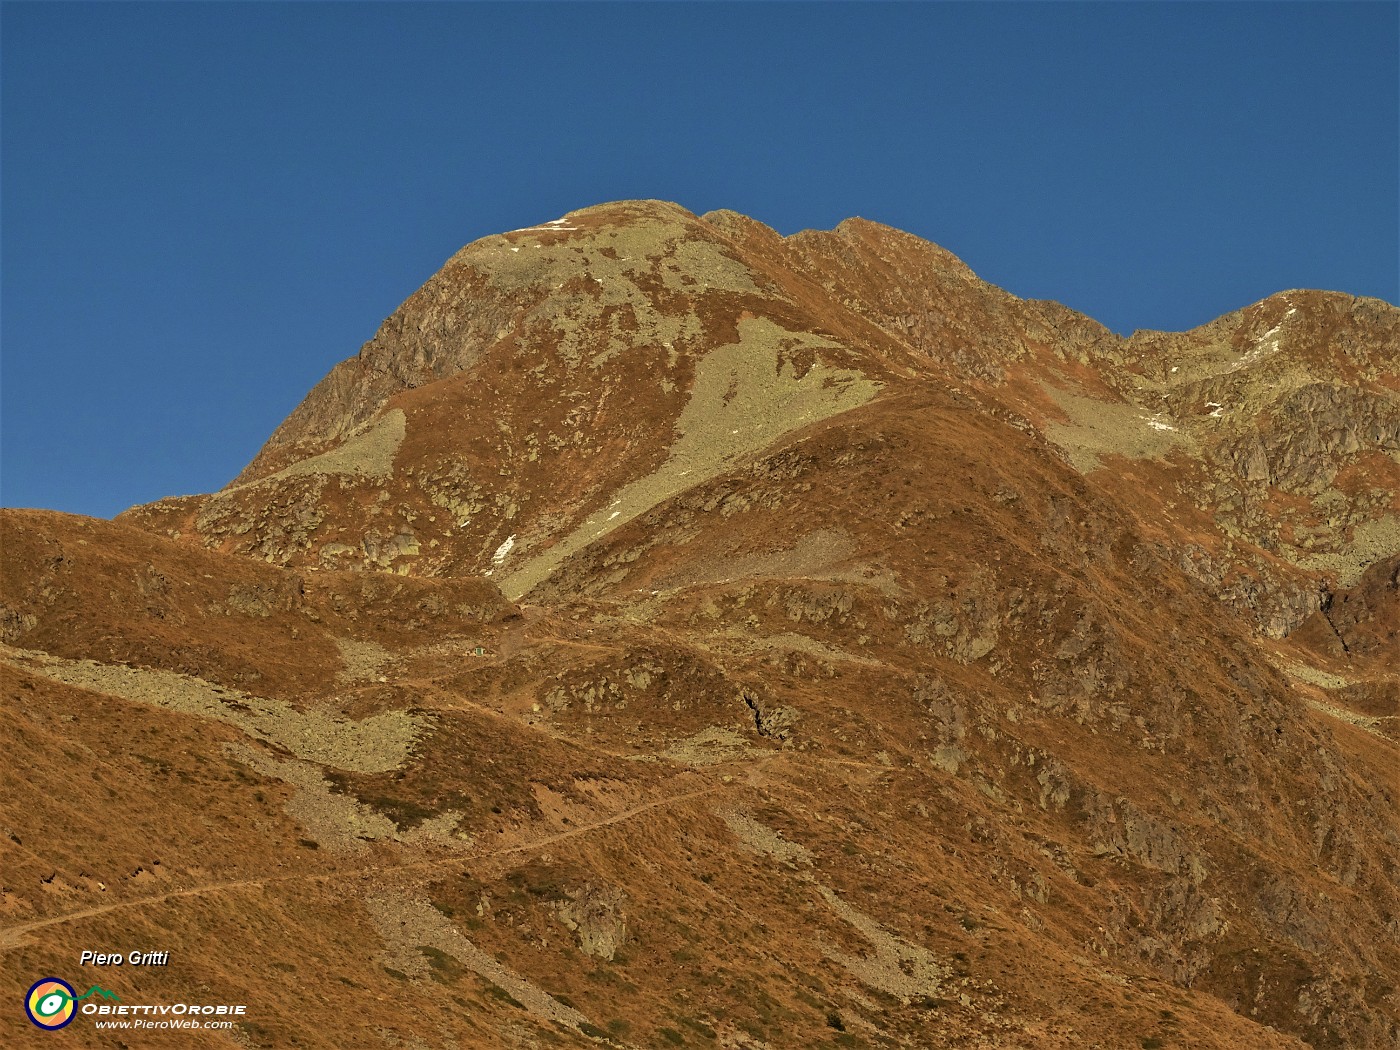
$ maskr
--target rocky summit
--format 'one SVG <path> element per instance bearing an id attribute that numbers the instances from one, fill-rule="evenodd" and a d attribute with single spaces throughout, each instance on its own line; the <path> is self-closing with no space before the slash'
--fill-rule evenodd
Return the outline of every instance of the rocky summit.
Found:
<path id="1" fill-rule="evenodd" d="M 31 984 L 49 975 L 138 1004 L 240 1004 L 230 1029 L 115 1033 L 97 1028 L 102 997 L 82 998 L 65 1038 L 77 1045 L 278 1047 L 635 1047 L 1400 1048 L 1400 308 L 1335 292 L 1286 290 L 1189 332 L 1118 335 L 1069 308 L 1000 291 L 934 244 L 864 219 L 786 237 L 743 215 L 623 201 L 477 241 L 458 252 L 290 415 L 243 472 L 220 491 L 134 507 L 110 522 L 30 509 L 3 512 L 0 903 L 4 1047 L 50 1040 L 18 1008 Z M 169 953 L 165 965 L 80 966 L 84 953 Z"/>

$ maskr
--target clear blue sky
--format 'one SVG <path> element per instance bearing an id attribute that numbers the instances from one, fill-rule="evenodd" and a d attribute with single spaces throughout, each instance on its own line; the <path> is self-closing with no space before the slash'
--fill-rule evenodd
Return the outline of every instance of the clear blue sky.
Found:
<path id="1" fill-rule="evenodd" d="M 0 503 L 106 515 L 151 498 L 221 487 L 333 362 L 354 354 L 384 318 L 464 242 L 609 199 L 670 198 L 697 212 L 730 206 L 788 232 L 860 215 L 913 231 L 955 252 L 986 278 L 1021 296 L 1055 298 L 1120 330 L 1190 327 L 1287 287 L 1320 287 L 1396 300 L 1400 254 L 1400 5 L 1393 3 L 796 5 L 2 4 L 3 66 Z"/>

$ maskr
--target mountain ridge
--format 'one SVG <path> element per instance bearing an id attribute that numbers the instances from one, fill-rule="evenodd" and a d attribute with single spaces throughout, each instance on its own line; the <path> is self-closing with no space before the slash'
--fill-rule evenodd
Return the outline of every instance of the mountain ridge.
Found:
<path id="1" fill-rule="evenodd" d="M 731 286 L 707 285 L 687 309 L 701 355 L 717 334 L 698 327 L 701 313 L 732 331 L 736 316 L 760 310 L 792 327 L 861 348 L 858 358 L 878 374 L 908 378 L 921 374 L 964 386 L 970 395 L 989 397 L 1058 444 L 1078 469 L 1099 470 L 1098 447 L 1169 459 L 1175 446 L 1195 447 L 1205 417 L 1260 415 L 1282 388 L 1296 392 L 1280 409 L 1342 428 L 1344 453 L 1400 448 L 1399 377 L 1379 349 L 1400 340 L 1400 314 L 1387 304 L 1322 292 L 1281 292 L 1185 333 L 1138 332 L 1125 339 L 1059 304 L 1018 299 L 982 281 L 946 250 L 869 220 L 848 219 L 831 232 L 804 231 L 785 237 L 732 211 L 698 216 L 665 202 L 621 202 L 575 211 L 552 223 L 484 238 L 462 249 L 385 323 L 358 356 L 337 365 L 282 425 L 232 485 L 247 484 L 327 448 L 375 416 L 394 396 L 471 371 L 484 354 L 513 359 L 521 340 L 588 342 L 576 330 L 597 322 L 617 327 L 619 313 L 650 310 L 652 328 L 625 334 L 633 342 L 670 333 L 662 287 L 657 298 L 630 279 L 678 269 L 678 252 L 709 251 L 707 265 L 727 267 Z M 1322 599 L 1303 597 L 1299 587 L 1320 592 L 1325 572 L 1349 585 L 1377 543 L 1392 543 L 1400 531 L 1396 502 L 1377 499 L 1315 551 L 1293 542 L 1295 529 L 1336 533 L 1335 506 L 1300 515 L 1254 505 L 1254 482 L 1284 473 L 1284 490 L 1303 488 L 1309 498 L 1349 496 L 1297 471 L 1304 450 L 1293 452 L 1293 463 L 1270 463 L 1272 436 L 1245 421 L 1236 431 L 1232 419 L 1210 425 L 1196 482 L 1195 502 L 1206 508 L 1213 500 L 1198 490 L 1227 483 L 1238 489 L 1224 502 L 1244 522 L 1214 531 L 1217 544 L 1243 539 L 1255 548 L 1224 571 L 1259 579 L 1274 596 L 1256 615 L 1273 634 L 1294 628 Z M 513 276 L 522 247 L 527 252 L 554 249 L 544 269 L 590 282 L 628 281 L 620 301 L 559 310 L 552 281 Z M 1297 313 L 1293 300 L 1303 304 L 1302 326 L 1318 330 L 1313 343 L 1374 328 L 1376 335 L 1319 359 L 1313 348 L 1278 350 L 1270 327 Z M 629 270 L 595 244 L 595 237 L 631 236 L 660 254 Z M 1377 460 L 1371 471 L 1400 488 L 1400 472 Z M 1321 433 L 1311 443 L 1322 464 L 1336 459 Z M 502 266 L 504 292 L 482 292 Z M 840 286 L 863 294 L 833 303 Z M 525 396 L 552 397 L 545 381 Z"/>
<path id="2" fill-rule="evenodd" d="M 1400 1046 L 1400 617 L 1400 378 L 1400 309 L 1333 293 L 1285 291 L 1185 333 L 1116 334 L 1059 304 L 1021 300 L 981 280 L 945 250 L 865 219 L 785 236 L 734 212 L 691 213 L 663 202 L 615 202 L 474 242 L 460 251 L 298 406 L 239 477 L 219 492 L 138 506 L 108 522 L 46 512 L 0 511 L 1 715 L 27 766 L 0 770 L 8 844 L 0 942 L 16 973 L 55 972 L 95 931 L 154 942 L 189 961 L 149 985 L 182 996 L 214 975 L 255 1011 L 239 1045 L 1079 1047 Z M 313 997 L 264 977 L 269 954 L 288 968 Z"/>

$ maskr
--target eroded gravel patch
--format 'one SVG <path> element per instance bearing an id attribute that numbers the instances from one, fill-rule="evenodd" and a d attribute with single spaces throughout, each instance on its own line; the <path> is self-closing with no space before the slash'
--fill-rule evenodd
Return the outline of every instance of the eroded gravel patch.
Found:
<path id="1" fill-rule="evenodd" d="M 202 678 L 155 669 L 102 664 L 91 660 L 67 660 L 36 651 L 0 646 L 0 659 L 64 684 L 217 721 L 234 727 L 256 739 L 279 746 L 301 759 L 352 772 L 376 773 L 394 769 L 401 765 L 426 727 L 425 720 L 404 711 L 388 711 L 359 720 L 349 720 L 334 714 L 313 710 L 298 710 L 285 701 L 261 697 L 210 683 Z"/>

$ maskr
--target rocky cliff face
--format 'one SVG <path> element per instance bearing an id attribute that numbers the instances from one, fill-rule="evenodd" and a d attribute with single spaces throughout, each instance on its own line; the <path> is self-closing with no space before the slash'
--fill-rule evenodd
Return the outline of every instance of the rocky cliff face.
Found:
<path id="1" fill-rule="evenodd" d="M 7 717 L 36 765 L 9 797 L 63 797 L 75 761 L 97 764 L 97 796 L 161 802 L 162 827 L 93 847 L 28 845 L 7 874 L 0 948 L 42 968 L 86 934 L 96 878 L 212 967 L 236 974 L 280 923 L 288 967 L 336 965 L 374 1004 L 366 1044 L 795 1046 L 1400 1046 L 1400 850 L 1396 588 L 1400 310 L 1331 293 L 1288 291 L 1191 332 L 1116 335 L 1069 309 L 996 290 L 936 245 L 861 219 L 785 238 L 747 217 L 628 201 L 469 244 L 307 397 L 235 482 L 219 492 L 134 508 L 113 524 L 31 513 L 8 516 L 3 584 Z M 264 1019 L 241 1033 L 253 1045 L 345 1045 L 345 994 L 333 989 L 297 1013 L 269 985 L 249 983 Z M 205 950 L 208 918 L 171 902 L 237 893 L 252 921 Z M 5 813 L 14 841 L 37 841 L 41 807 Z M 133 728 L 113 736 L 90 723 L 91 712 Z M 122 871 L 157 869 L 161 893 Z M 444 1000 L 441 1015 L 413 1007 L 428 991 Z"/>

